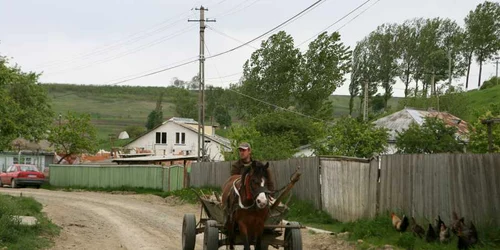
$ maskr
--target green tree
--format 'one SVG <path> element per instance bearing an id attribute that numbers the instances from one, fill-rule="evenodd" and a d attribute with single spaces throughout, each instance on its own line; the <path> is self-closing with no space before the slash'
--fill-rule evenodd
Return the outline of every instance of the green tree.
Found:
<path id="1" fill-rule="evenodd" d="M 281 31 L 261 43 L 261 48 L 252 53 L 250 59 L 246 61 L 243 67 L 243 80 L 242 85 L 238 88 L 240 92 L 251 97 L 285 108 L 293 106 L 293 94 L 296 84 L 299 79 L 301 56 L 300 50 L 294 47 L 293 37 Z M 268 105 L 263 104 L 247 97 L 238 98 L 239 102 L 238 108 L 244 117 L 251 117 L 258 114 L 272 111 L 274 108 Z"/>
<path id="2" fill-rule="evenodd" d="M 48 139 L 54 146 L 57 152 L 64 154 L 59 161 L 58 164 L 67 157 L 71 155 L 85 153 L 94 154 L 97 150 L 96 145 L 97 147 L 96 129 L 91 123 L 91 119 L 89 114 L 84 114 L 78 115 L 69 111 L 64 117 L 64 121 L 60 125 L 58 124 L 53 126 L 49 135 Z"/>
<path id="3" fill-rule="evenodd" d="M 234 96 L 229 90 L 224 90 L 223 88 L 219 87 L 208 86 L 205 93 L 205 99 L 206 107 L 205 109 L 206 119 L 214 120 L 221 125 L 226 126 L 231 126 L 231 117 L 229 113 L 230 108 L 231 100 Z"/>
<path id="4" fill-rule="evenodd" d="M 375 113 L 382 112 L 380 111 L 384 110 L 385 102 L 384 96 L 378 94 L 376 95 L 375 95 L 371 101 L 371 103 L 372 111 Z"/>
<path id="5" fill-rule="evenodd" d="M 294 91 L 296 105 L 300 111 L 306 114 L 314 115 L 324 104 L 329 105 L 324 102 L 335 90 L 343 84 L 344 79 L 344 75 L 350 71 L 350 59 L 351 53 L 348 47 L 341 42 L 339 33 L 335 32 L 329 35 L 326 31 L 318 36 L 315 40 L 310 43 L 308 49 L 302 58 L 300 78 Z M 330 113 L 327 117 L 331 117 Z"/>
<path id="6" fill-rule="evenodd" d="M 9 66 L 8 62 L 5 58 L 0 56 L 0 149 L 8 149 L 13 139 L 20 137 L 32 141 L 38 141 L 46 137 L 50 125 L 53 120 L 54 113 L 51 108 L 46 91 L 38 82 L 39 74 L 32 72 L 26 73 L 16 66 Z"/>
<path id="7" fill-rule="evenodd" d="M 244 141 L 249 142 L 252 146 L 252 156 L 254 159 L 266 161 L 267 160 L 279 160 L 291 158 L 297 151 L 293 146 L 290 138 L 286 135 L 278 136 L 280 135 L 266 136 L 262 135 L 252 124 L 244 126 L 240 125 L 235 125 L 231 127 L 228 136 L 232 141 L 232 152 L 224 152 L 225 160 L 236 160 L 239 158 L 238 151 L 238 144 Z"/>
<path id="8" fill-rule="evenodd" d="M 455 127 L 447 126 L 441 119 L 433 117 L 426 117 L 424 122 L 421 126 L 415 123 L 412 123 L 407 130 L 401 132 L 397 131 L 396 140 L 396 147 L 399 153 L 428 153 L 461 152 L 463 151 L 463 146 L 460 141 L 456 139 L 457 128 Z"/>
<path id="9" fill-rule="evenodd" d="M 132 125 L 131 126 L 127 126 L 125 129 L 127 132 L 129 136 L 129 138 L 134 139 L 145 133 L 147 130 L 146 128 L 142 126 Z"/>
<path id="10" fill-rule="evenodd" d="M 393 93 L 393 86 L 395 83 L 394 79 L 398 73 L 397 62 L 398 56 L 398 48 L 395 42 L 396 38 L 396 26 L 393 24 L 385 24 L 380 26 L 368 36 L 368 42 L 372 45 L 371 55 L 376 63 L 377 70 L 374 76 L 375 77 L 374 81 L 379 83 L 384 89 L 384 108 L 387 108 L 387 104 Z"/>
<path id="11" fill-rule="evenodd" d="M 215 119 L 215 120 L 219 125 L 227 127 L 231 126 L 232 122 L 231 117 L 227 108 L 223 106 L 217 106 L 215 109 L 215 115 L 214 113 Z"/>
<path id="12" fill-rule="evenodd" d="M 487 111 L 480 115 L 478 119 L 470 123 L 469 124 L 469 132 L 470 130 L 469 143 L 467 149 L 474 153 L 488 153 L 488 136 L 487 125 L 481 123 L 481 121 L 487 119 L 500 118 L 500 104 L 491 104 Z M 493 152 L 500 152 L 500 124 L 493 124 L 492 131 Z"/>
<path id="13" fill-rule="evenodd" d="M 349 117 L 344 117 L 337 120 L 334 125 L 326 130 L 327 140 L 319 140 L 314 143 L 313 147 L 317 155 L 337 155 L 344 156 L 368 158 L 384 152 L 387 144 L 388 136 L 387 130 L 383 128 L 377 128 L 372 122 L 365 122 Z"/>
<path id="14" fill-rule="evenodd" d="M 417 19 L 407 20 L 402 24 L 397 26 L 396 33 L 396 48 L 399 54 L 398 67 L 399 78 L 403 81 L 405 85 L 405 89 L 404 94 L 407 98 L 410 94 L 410 87 L 409 87 L 418 56 L 417 51 L 417 45 L 419 33 L 422 26 L 425 21 L 421 18 Z"/>
<path id="15" fill-rule="evenodd" d="M 175 108 L 175 112 L 178 116 L 186 118 L 191 118 L 197 120 L 198 120 L 198 108 L 196 96 L 192 96 L 190 90 L 184 89 L 177 89 L 175 95 L 174 100 Z"/>
<path id="16" fill-rule="evenodd" d="M 162 124 L 163 122 L 163 114 L 162 107 L 163 91 L 159 96 L 157 100 L 156 106 L 155 110 L 151 111 L 147 119 L 146 127 L 148 131 Z"/>
<path id="17" fill-rule="evenodd" d="M 500 3 L 495 2 L 486 1 L 476 6 L 475 10 L 469 12 L 469 13 L 465 19 L 465 26 L 467 31 L 470 36 L 470 42 L 477 60 L 479 63 L 479 70 L 478 87 L 480 87 L 481 81 L 482 66 L 485 61 L 492 58 L 500 49 Z"/>
<path id="18" fill-rule="evenodd" d="M 310 119 L 293 113 L 282 111 L 276 111 L 278 112 L 269 113 L 256 116 L 252 121 L 257 131 L 264 136 L 286 136 L 291 142 L 294 148 L 308 144 L 315 140 L 320 131 L 320 127 Z"/>
<path id="19" fill-rule="evenodd" d="M 374 53 L 374 47 L 372 43 L 371 44 L 366 36 L 365 38 L 358 42 L 353 52 L 353 56 L 352 61 L 353 62 L 352 69 L 350 88 L 350 112 L 352 115 L 352 109 L 354 105 L 354 96 L 357 94 L 360 98 L 360 108 L 364 107 L 362 104 L 363 100 L 365 91 L 365 84 L 368 83 L 368 96 L 370 100 L 377 92 L 378 85 L 374 77 L 377 71 L 377 64 L 375 60 Z"/>
<path id="20" fill-rule="evenodd" d="M 497 77 L 493 76 L 488 80 L 483 82 L 483 83 L 480 89 L 482 90 L 485 89 L 491 88 L 495 86 L 500 84 L 500 77 Z"/>

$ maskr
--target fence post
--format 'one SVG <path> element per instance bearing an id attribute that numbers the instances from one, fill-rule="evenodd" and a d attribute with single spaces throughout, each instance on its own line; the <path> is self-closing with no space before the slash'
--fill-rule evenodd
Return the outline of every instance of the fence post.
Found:
<path id="1" fill-rule="evenodd" d="M 322 189 L 321 172 L 321 164 L 320 157 L 318 156 L 314 157 L 316 158 L 315 161 L 317 165 L 316 169 L 318 178 L 319 194 L 319 210 L 322 211 L 323 211 L 323 205 L 322 207 L 323 197 Z"/>

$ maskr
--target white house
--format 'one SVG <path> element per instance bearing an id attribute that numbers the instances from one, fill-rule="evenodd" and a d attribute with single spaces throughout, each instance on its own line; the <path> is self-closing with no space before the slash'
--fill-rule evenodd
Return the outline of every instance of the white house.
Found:
<path id="1" fill-rule="evenodd" d="M 173 156 L 177 155 L 194 156 L 198 156 L 198 124 L 195 120 L 186 118 L 180 118 L 174 117 L 164 122 L 152 130 L 128 143 L 124 148 L 129 149 L 132 153 L 148 151 L 152 152 L 156 156 Z M 231 143 L 229 139 L 216 135 L 214 127 L 210 126 L 205 126 L 205 145 L 206 153 L 209 159 L 215 161 L 224 161 L 224 157 L 222 153 L 231 151 Z"/>

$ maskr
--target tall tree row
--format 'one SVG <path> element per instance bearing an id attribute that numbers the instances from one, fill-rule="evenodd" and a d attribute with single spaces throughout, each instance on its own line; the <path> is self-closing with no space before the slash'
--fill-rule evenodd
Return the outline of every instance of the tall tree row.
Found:
<path id="1" fill-rule="evenodd" d="M 457 22 L 444 18 L 436 18 L 426 19 L 420 18 L 410 19 L 398 24 L 382 24 L 360 41 L 357 44 L 352 55 L 352 73 L 349 88 L 351 97 L 350 108 L 350 114 L 353 110 L 353 102 L 355 95 L 363 99 L 365 82 L 369 87 L 369 100 L 373 99 L 379 88 L 383 91 L 383 100 L 385 109 L 394 91 L 393 86 L 398 79 L 404 83 L 404 91 L 405 97 L 427 97 L 438 94 L 448 87 L 451 80 L 466 76 L 465 86 L 467 90 L 471 64 L 474 59 L 479 63 L 478 87 L 481 83 L 482 66 L 484 62 L 493 58 L 500 50 L 500 3 L 485 1 L 469 13 L 464 20 L 465 24 L 462 28 Z"/>

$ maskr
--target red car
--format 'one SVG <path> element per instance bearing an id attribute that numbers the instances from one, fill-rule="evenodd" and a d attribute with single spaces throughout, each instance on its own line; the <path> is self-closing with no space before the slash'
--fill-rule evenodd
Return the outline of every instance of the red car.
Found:
<path id="1" fill-rule="evenodd" d="M 5 185 L 9 185 L 13 188 L 24 186 L 34 186 L 38 188 L 45 182 L 45 175 L 37 169 L 36 165 L 20 164 L 15 164 L 7 168 L 6 172 L 2 172 L 0 175 L 0 187 L 3 187 Z"/>

